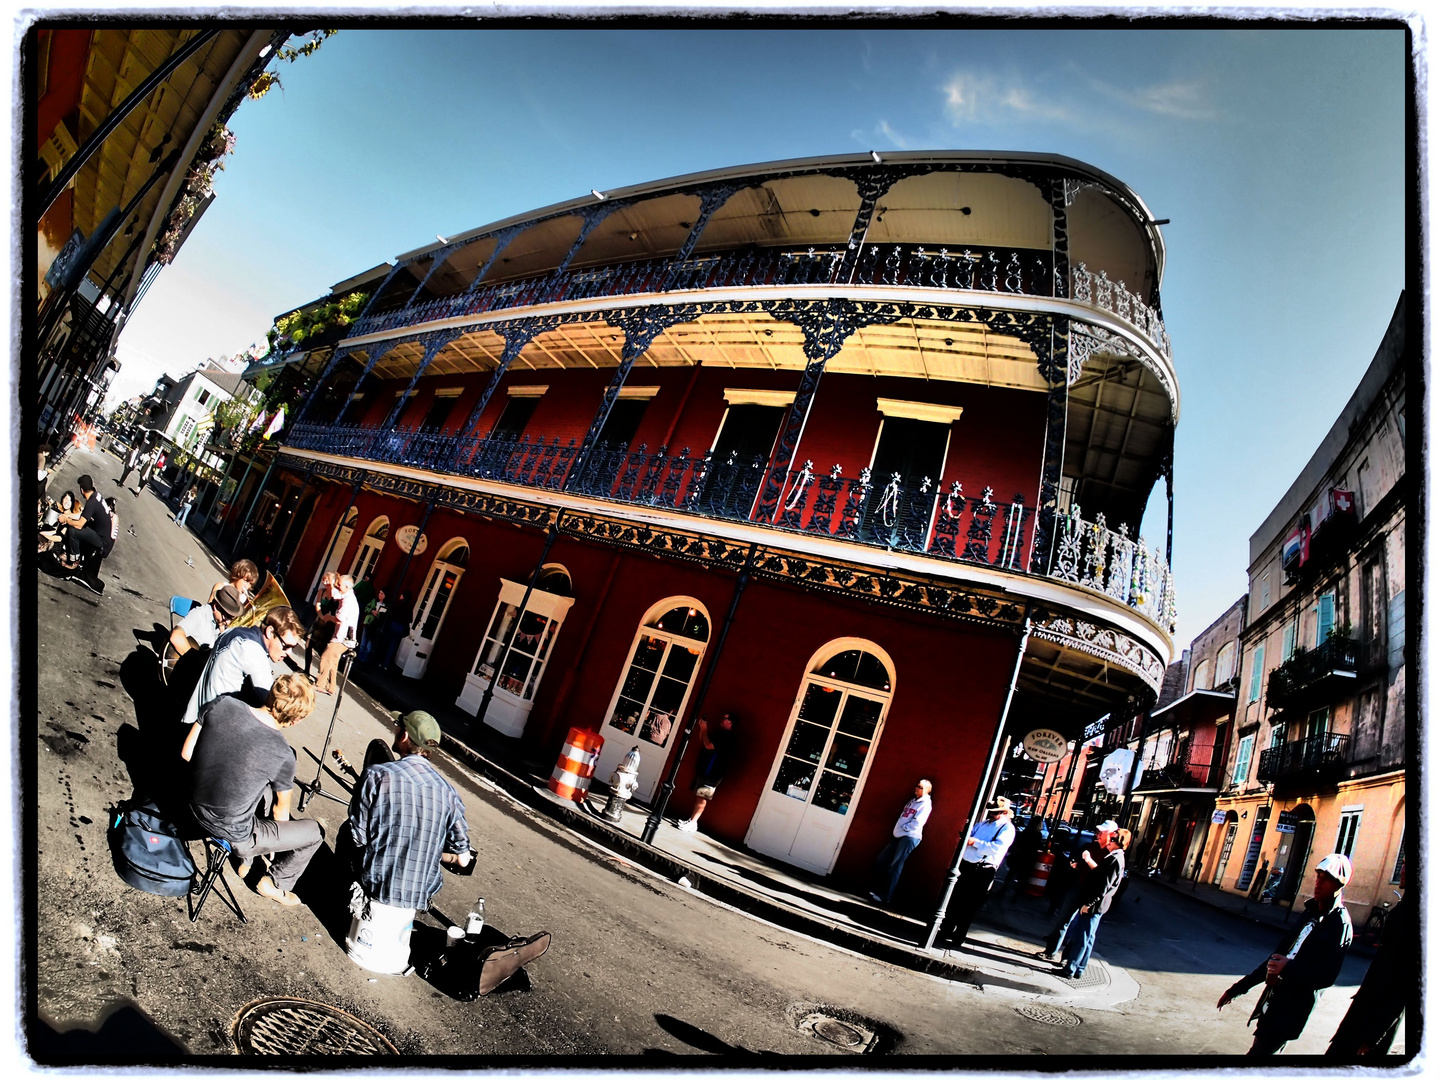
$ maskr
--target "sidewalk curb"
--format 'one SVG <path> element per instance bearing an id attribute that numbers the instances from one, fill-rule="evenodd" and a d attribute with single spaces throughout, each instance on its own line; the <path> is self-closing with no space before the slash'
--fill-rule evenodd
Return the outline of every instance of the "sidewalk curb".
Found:
<path id="1" fill-rule="evenodd" d="M 811 917 L 730 884 L 697 867 L 667 856 L 664 852 L 610 826 L 580 808 L 571 809 L 538 793 L 532 784 L 489 761 L 448 732 L 442 736 L 442 750 L 470 766 L 517 801 L 652 872 L 673 881 L 682 875 L 692 881 L 691 891 L 719 901 L 780 928 L 820 938 L 843 949 L 897 966 L 956 982 L 982 987 L 981 973 L 972 968 L 871 937 L 835 923 Z"/>

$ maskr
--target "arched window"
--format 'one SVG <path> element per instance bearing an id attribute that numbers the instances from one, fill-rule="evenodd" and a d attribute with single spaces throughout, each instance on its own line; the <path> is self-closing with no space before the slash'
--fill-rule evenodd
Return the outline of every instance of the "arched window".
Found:
<path id="1" fill-rule="evenodd" d="M 499 598 L 489 620 L 481 646 L 456 705 L 476 714 L 487 687 L 494 680 L 494 691 L 484 722 L 507 734 L 520 735 L 565 617 L 574 602 L 572 581 L 568 571 L 558 563 L 543 566 L 522 613 L 519 606 L 525 598 L 526 585 L 501 578 Z"/>
<path id="2" fill-rule="evenodd" d="M 371 522 L 351 564 L 349 574 L 357 583 L 371 576 L 388 537 L 389 529 L 389 519 L 385 516 L 379 516 Z"/>
<path id="3" fill-rule="evenodd" d="M 1211 659 L 1207 658 L 1199 663 L 1195 669 L 1191 690 L 1208 690 L 1212 688 L 1211 676 L 1212 668 Z"/>
<path id="4" fill-rule="evenodd" d="M 674 596 L 652 606 L 642 619 L 612 697 L 601 732 L 606 740 L 595 770 L 607 779 L 620 760 L 635 746 L 640 749 L 639 785 L 634 797 L 648 802 L 661 773 L 699 673 L 712 625 L 707 611 L 698 599 Z"/>
<path id="5" fill-rule="evenodd" d="M 322 560 L 316 571 L 306 595 L 314 593 L 322 576 L 328 572 L 337 571 L 352 537 L 358 518 L 358 511 L 353 505 L 348 505 L 336 527 L 325 550 L 321 552 Z"/>
<path id="6" fill-rule="evenodd" d="M 823 875 L 832 869 L 854 814 L 893 693 L 895 665 L 877 644 L 859 639 L 841 639 L 830 643 L 812 658 L 786 732 L 745 841 L 749 847 Z"/>
<path id="7" fill-rule="evenodd" d="M 1235 641 L 1226 643 L 1218 653 L 1215 664 L 1215 686 L 1222 686 L 1230 682 L 1236 676 L 1236 665 L 1237 647 Z"/>

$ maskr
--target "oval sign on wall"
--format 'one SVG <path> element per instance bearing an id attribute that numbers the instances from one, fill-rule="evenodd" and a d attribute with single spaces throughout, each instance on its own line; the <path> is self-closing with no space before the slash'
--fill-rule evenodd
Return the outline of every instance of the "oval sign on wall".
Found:
<path id="1" fill-rule="evenodd" d="M 1068 751 L 1067 739 L 1058 732 L 1050 729 L 1036 729 L 1025 736 L 1023 742 L 1024 752 L 1036 762 L 1048 764 L 1061 760 Z"/>
<path id="2" fill-rule="evenodd" d="M 427 535 L 419 532 L 418 527 L 414 525 L 406 525 L 397 530 L 395 537 L 395 541 L 400 550 L 412 555 L 421 554 L 426 550 L 428 543 Z"/>

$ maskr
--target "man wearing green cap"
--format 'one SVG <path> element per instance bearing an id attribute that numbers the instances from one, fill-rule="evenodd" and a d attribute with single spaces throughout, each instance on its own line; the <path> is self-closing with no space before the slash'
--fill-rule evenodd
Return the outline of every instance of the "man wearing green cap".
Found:
<path id="1" fill-rule="evenodd" d="M 442 885 L 441 862 L 457 862 L 471 851 L 463 804 L 456 791 L 428 760 L 429 750 L 440 745 L 441 731 L 437 720 L 425 711 L 413 711 L 403 716 L 395 712 L 397 734 L 392 748 L 399 758 L 390 761 L 382 739 L 373 742 L 350 804 L 349 822 L 352 841 L 358 853 L 358 896 L 353 898 L 352 912 L 361 918 L 369 917 L 354 909 L 374 903 L 402 909 L 425 909 Z"/>

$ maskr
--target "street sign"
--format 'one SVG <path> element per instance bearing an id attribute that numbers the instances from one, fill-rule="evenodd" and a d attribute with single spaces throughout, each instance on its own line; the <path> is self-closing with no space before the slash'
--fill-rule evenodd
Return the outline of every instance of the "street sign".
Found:
<path id="1" fill-rule="evenodd" d="M 1048 729 L 1035 729 L 1023 738 L 1023 746 L 1025 753 L 1035 761 L 1048 764 L 1061 760 L 1068 753 L 1067 741 L 1061 733 Z"/>
<path id="2" fill-rule="evenodd" d="M 419 531 L 416 525 L 406 525 L 397 530 L 395 536 L 396 543 L 400 550 L 412 555 L 422 554 L 428 546 L 428 537 Z"/>

